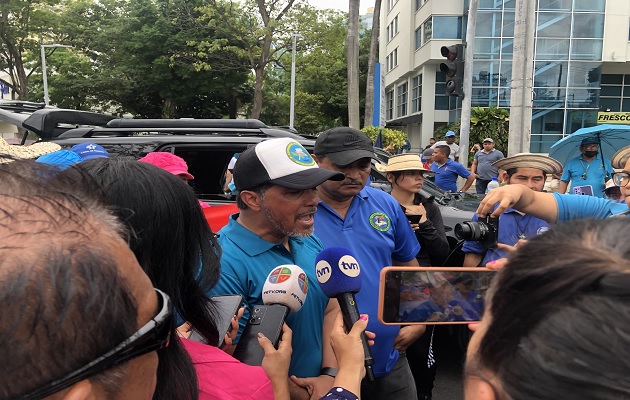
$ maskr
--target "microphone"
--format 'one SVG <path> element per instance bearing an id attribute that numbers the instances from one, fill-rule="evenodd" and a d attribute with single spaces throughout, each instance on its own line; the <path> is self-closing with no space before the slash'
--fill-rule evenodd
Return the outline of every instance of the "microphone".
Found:
<path id="1" fill-rule="evenodd" d="M 291 313 L 295 313 L 300 310 L 303 305 L 307 295 L 308 289 L 308 279 L 304 271 L 298 265 L 281 265 L 274 269 L 268 276 L 263 286 L 262 293 L 262 299 L 264 304 L 268 305 L 277 304 L 286 307 Z"/>
<path id="2" fill-rule="evenodd" d="M 258 333 L 263 333 L 277 349 L 282 333 L 282 328 L 288 314 L 298 312 L 304 304 L 308 290 L 308 279 L 304 271 L 298 265 L 282 265 L 273 269 L 266 279 L 262 291 L 262 298 L 264 305 L 254 305 L 248 322 L 233 353 L 233 357 L 246 364 L 260 366 L 264 357 L 264 352 L 258 341 Z"/>
<path id="3" fill-rule="evenodd" d="M 353 253 L 350 249 L 343 247 L 331 247 L 323 250 L 316 256 L 316 275 L 323 293 L 330 298 L 337 298 L 340 306 L 346 331 L 350 331 L 355 322 L 359 319 L 360 315 L 356 303 L 354 294 L 361 290 L 360 267 Z M 364 333 L 361 336 L 365 357 L 366 378 L 370 381 L 374 381 L 374 375 L 372 367 L 374 361 Z"/>

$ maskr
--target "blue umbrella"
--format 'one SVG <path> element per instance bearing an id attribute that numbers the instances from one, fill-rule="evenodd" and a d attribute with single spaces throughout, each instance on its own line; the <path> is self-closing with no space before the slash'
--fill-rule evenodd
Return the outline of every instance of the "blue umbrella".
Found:
<path id="1" fill-rule="evenodd" d="M 626 125 L 620 125 L 604 124 L 591 127 L 583 128 L 579 129 L 572 134 L 560 140 L 551 146 L 549 156 L 557 160 L 564 165 L 571 159 L 581 155 L 580 149 L 580 145 L 583 139 L 590 138 L 597 138 L 599 145 L 600 153 L 602 160 L 606 157 L 609 158 L 613 156 L 616 151 L 630 144 L 630 126 Z"/>

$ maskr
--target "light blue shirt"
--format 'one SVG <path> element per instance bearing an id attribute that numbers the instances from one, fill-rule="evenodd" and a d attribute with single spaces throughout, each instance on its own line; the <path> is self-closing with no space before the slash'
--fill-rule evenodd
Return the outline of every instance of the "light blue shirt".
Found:
<path id="1" fill-rule="evenodd" d="M 356 295 L 357 304 L 360 312 L 369 314 L 368 330 L 374 332 L 377 338 L 371 349 L 374 359 L 373 369 L 376 377 L 381 377 L 390 372 L 398 357 L 398 351 L 393 348 L 393 342 L 399 331 L 399 326 L 389 326 L 381 324 L 377 318 L 380 276 L 383 267 L 392 265 L 392 261 L 405 262 L 413 260 L 421 248 L 409 223 L 400 206 L 392 196 L 382 191 L 366 186 L 352 201 L 345 218 L 321 201 L 315 216 L 315 233 L 322 241 L 326 247 L 341 246 L 351 249 L 357 257 L 361 269 L 360 274 L 362 285 L 361 289 Z"/>
<path id="2" fill-rule="evenodd" d="M 568 161 L 564 167 L 560 181 L 567 182 L 571 181 L 571 185 L 568 193 L 572 195 L 574 187 L 581 186 L 591 186 L 593 191 L 593 196 L 598 197 L 603 197 L 603 191 L 605 187 L 605 176 L 607 171 L 609 180 L 612 176 L 613 170 L 610 160 L 604 158 L 605 171 L 602 165 L 602 160 L 600 154 L 588 163 L 581 155 Z M 585 173 L 587 179 L 581 178 Z"/>
<path id="3" fill-rule="evenodd" d="M 601 219 L 629 211 L 627 204 L 605 199 L 597 198 L 590 196 L 578 196 L 553 193 L 555 199 L 558 207 L 558 222 L 568 221 L 577 219 L 590 218 Z"/>
<path id="4" fill-rule="evenodd" d="M 329 300 L 320 289 L 315 272 L 315 258 L 323 247 L 319 239 L 313 236 L 302 238 L 289 238 L 291 253 L 281 244 L 268 242 L 235 221 L 239 214 L 233 214 L 230 218 L 228 224 L 219 231 L 218 241 L 222 248 L 220 280 L 212 291 L 211 295 L 241 294 L 247 307 L 244 316 L 240 321 L 239 335 L 241 334 L 248 320 L 250 306 L 263 304 L 262 297 L 262 289 L 268 275 L 277 266 L 287 264 L 296 264 L 304 270 L 308 278 L 308 292 L 302 308 L 297 313 L 288 315 L 286 322 L 293 332 L 292 341 L 293 349 L 289 373 L 298 377 L 310 377 L 319 376 L 322 360 L 322 334 L 324 313 Z"/>

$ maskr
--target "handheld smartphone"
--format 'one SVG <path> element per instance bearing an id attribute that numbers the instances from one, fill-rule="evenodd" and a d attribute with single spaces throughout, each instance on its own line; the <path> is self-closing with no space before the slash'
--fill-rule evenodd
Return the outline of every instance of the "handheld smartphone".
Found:
<path id="1" fill-rule="evenodd" d="M 419 224 L 420 221 L 422 216 L 421 214 L 409 215 L 411 214 L 406 214 L 406 216 L 409 222 L 413 224 Z"/>
<path id="2" fill-rule="evenodd" d="M 275 348 L 277 348 L 281 337 L 283 325 L 289 311 L 288 307 L 281 305 L 255 305 L 252 310 L 247 324 L 233 353 L 233 357 L 246 364 L 256 366 L 261 366 L 264 353 L 258 342 L 258 333 L 261 332 L 271 341 Z"/>
<path id="3" fill-rule="evenodd" d="M 232 318 L 236 315 L 243 299 L 240 294 L 233 295 L 215 296 L 211 297 L 211 301 L 214 307 L 215 313 L 215 321 L 219 336 L 218 347 L 222 346 L 226 334 L 230 331 Z M 189 340 L 191 340 L 207 344 L 207 340 L 197 331 L 193 327 Z"/>
<path id="4" fill-rule="evenodd" d="M 388 325 L 434 324 L 464 324 L 481 320 L 485 304 L 485 295 L 490 283 L 496 272 L 485 268 L 441 267 L 386 267 L 381 272 L 379 294 L 378 318 L 381 323 Z"/>

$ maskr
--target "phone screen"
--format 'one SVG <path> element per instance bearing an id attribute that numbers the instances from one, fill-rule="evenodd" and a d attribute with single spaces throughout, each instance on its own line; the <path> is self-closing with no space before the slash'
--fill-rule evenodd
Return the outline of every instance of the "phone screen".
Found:
<path id="1" fill-rule="evenodd" d="M 420 324 L 462 324 L 481 320 L 484 311 L 486 290 L 496 272 L 485 268 L 388 267 L 382 270 L 381 275 L 379 302 L 379 319 L 383 324 L 397 325 Z"/>
<path id="2" fill-rule="evenodd" d="M 233 317 L 237 312 L 242 302 L 242 296 L 237 294 L 238 295 L 232 295 L 214 296 L 210 298 L 214 306 L 215 314 L 214 312 L 215 322 L 219 336 L 219 341 L 217 346 L 222 346 L 226 332 L 227 334 L 231 327 L 231 321 Z M 189 339 L 207 344 L 206 339 L 197 331 L 193 329 Z"/>
<path id="3" fill-rule="evenodd" d="M 406 216 L 409 222 L 413 224 L 418 224 L 420 221 L 422 216 L 423 215 L 419 214 L 414 215 L 406 214 Z"/>

